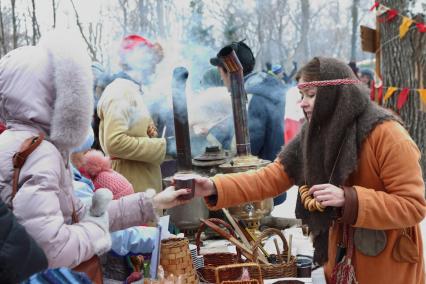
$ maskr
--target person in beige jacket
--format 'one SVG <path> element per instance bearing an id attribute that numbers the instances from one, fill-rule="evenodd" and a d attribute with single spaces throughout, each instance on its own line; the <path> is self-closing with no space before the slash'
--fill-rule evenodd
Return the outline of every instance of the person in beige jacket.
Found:
<path id="1" fill-rule="evenodd" d="M 148 109 L 145 103 L 141 86 L 155 71 L 155 66 L 161 59 L 162 55 L 160 50 L 146 39 L 137 35 L 128 35 L 122 42 L 120 54 L 123 71 L 117 74 L 112 83 L 107 86 L 98 104 L 97 112 L 100 119 L 99 138 L 102 149 L 107 155 L 111 156 L 113 169 L 127 178 L 136 192 L 144 191 L 148 188 L 153 188 L 158 192 L 162 189 L 160 165 L 164 161 L 166 150 L 166 140 L 162 138 L 157 138 L 158 134 Z"/>

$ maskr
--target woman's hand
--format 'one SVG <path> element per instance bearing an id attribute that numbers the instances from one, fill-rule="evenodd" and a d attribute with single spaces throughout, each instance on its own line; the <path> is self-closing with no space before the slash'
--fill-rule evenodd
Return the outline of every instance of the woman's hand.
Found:
<path id="1" fill-rule="evenodd" d="M 338 187 L 331 184 L 319 184 L 312 186 L 309 190 L 309 194 L 314 196 L 314 198 L 324 206 L 343 207 L 345 203 L 344 189 Z"/>
<path id="2" fill-rule="evenodd" d="M 152 123 L 151 123 L 148 125 L 147 132 L 148 137 L 153 138 L 159 137 L 158 136 L 158 132 L 156 126 Z"/>
<path id="3" fill-rule="evenodd" d="M 181 205 L 189 202 L 191 200 L 182 200 L 177 198 L 180 196 L 185 195 L 191 193 L 191 189 L 183 189 L 175 190 L 175 186 L 170 186 L 165 189 L 154 196 L 153 199 L 154 207 L 160 209 L 168 209 L 174 207 L 178 205 Z"/>
<path id="4" fill-rule="evenodd" d="M 204 177 L 194 178 L 195 188 L 195 196 L 198 197 L 206 197 L 212 195 L 216 195 L 217 191 L 212 180 L 209 178 Z"/>

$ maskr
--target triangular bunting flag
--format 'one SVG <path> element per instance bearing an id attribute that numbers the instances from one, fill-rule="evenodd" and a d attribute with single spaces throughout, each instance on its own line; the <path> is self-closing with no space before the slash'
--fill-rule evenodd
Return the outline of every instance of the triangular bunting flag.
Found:
<path id="1" fill-rule="evenodd" d="M 397 104 L 397 109 L 400 110 L 405 104 L 407 102 L 410 89 L 408 88 L 404 88 L 400 93 L 398 97 Z"/>
<path id="2" fill-rule="evenodd" d="M 419 92 L 422 103 L 426 105 L 426 89 L 418 89 L 418 93 Z"/>
<path id="3" fill-rule="evenodd" d="M 394 9 L 390 9 L 387 13 L 386 21 L 389 22 L 395 19 L 399 12 L 397 11 L 399 10 Z"/>
<path id="4" fill-rule="evenodd" d="M 370 93 L 370 100 L 373 101 L 375 100 L 375 90 L 374 83 L 371 84 Z"/>
<path id="5" fill-rule="evenodd" d="M 380 5 L 376 10 L 376 16 L 380 16 L 384 14 L 385 13 L 391 9 L 383 5 Z"/>
<path id="6" fill-rule="evenodd" d="M 370 11 L 373 11 L 374 9 L 379 7 L 380 6 L 381 6 L 379 2 L 375 2 L 371 8 L 370 7 Z"/>
<path id="7" fill-rule="evenodd" d="M 421 111 L 426 112 L 426 89 L 418 89 L 417 91 L 419 92 L 421 105 L 420 106 L 420 110 L 423 110 Z"/>
<path id="8" fill-rule="evenodd" d="M 400 38 L 403 38 L 406 34 L 408 31 L 410 27 L 414 22 L 413 20 L 407 17 L 403 17 L 403 19 L 402 23 L 399 28 L 399 32 Z"/>
<path id="9" fill-rule="evenodd" d="M 398 88 L 392 87 L 388 87 L 388 88 L 385 94 L 384 98 L 384 102 L 388 100 L 394 93 L 397 89 Z"/>
<path id="10" fill-rule="evenodd" d="M 426 32 L 426 27 L 424 23 L 416 23 L 416 26 L 419 32 L 424 33 Z"/>
<path id="11" fill-rule="evenodd" d="M 378 104 L 382 105 L 380 104 L 382 104 L 383 94 L 383 86 L 381 85 L 378 89 L 378 96 L 377 94 L 378 98 Z"/>

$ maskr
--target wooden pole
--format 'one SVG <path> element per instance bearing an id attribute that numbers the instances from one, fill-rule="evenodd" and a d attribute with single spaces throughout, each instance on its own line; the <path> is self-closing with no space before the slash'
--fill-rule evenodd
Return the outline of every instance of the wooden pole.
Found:
<path id="1" fill-rule="evenodd" d="M 226 208 L 223 208 L 222 210 L 229 222 L 234 229 L 240 237 L 240 238 L 245 246 L 246 245 L 247 247 L 251 247 L 251 245 L 247 238 L 246 238 L 244 234 L 229 212 Z M 258 255 L 258 257 L 262 262 L 267 263 L 269 263 L 268 262 L 264 255 L 263 255 L 261 251 Z"/>
<path id="2" fill-rule="evenodd" d="M 376 29 L 375 44 L 376 48 L 375 57 L 376 62 L 375 63 L 375 68 L 376 78 L 380 81 L 382 77 L 381 70 L 381 59 L 380 30 L 380 26 L 379 19 L 376 15 Z M 379 101 L 378 92 L 378 88 L 375 88 L 375 94 L 374 92 L 375 100 L 378 104 L 382 103 Z"/>

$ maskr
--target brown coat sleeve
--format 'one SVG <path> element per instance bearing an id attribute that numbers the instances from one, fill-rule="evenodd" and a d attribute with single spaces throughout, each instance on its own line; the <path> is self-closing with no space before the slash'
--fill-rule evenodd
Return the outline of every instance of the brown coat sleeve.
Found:
<path id="1" fill-rule="evenodd" d="M 420 157 L 420 153 L 416 145 L 402 126 L 395 122 L 386 122 L 376 128 L 369 137 L 367 143 L 370 143 L 372 151 L 369 155 L 374 155 L 377 162 L 378 168 L 374 169 L 378 174 L 384 186 L 384 190 L 380 190 L 371 189 L 354 185 L 358 200 L 358 215 L 355 226 L 359 227 L 384 230 L 408 227 L 419 223 L 424 218 L 426 211 L 426 204 L 424 196 L 425 190 L 425 186 L 423 181 L 421 168 L 419 163 Z"/>
<path id="2" fill-rule="evenodd" d="M 213 180 L 218 192 L 217 198 L 217 202 L 215 206 L 209 206 L 211 210 L 216 210 L 223 208 L 237 205 L 245 202 L 262 200 L 267 198 L 276 196 L 287 190 L 293 185 L 293 181 L 286 174 L 282 165 L 278 160 L 261 169 L 241 173 L 221 175 L 216 175 Z"/>

